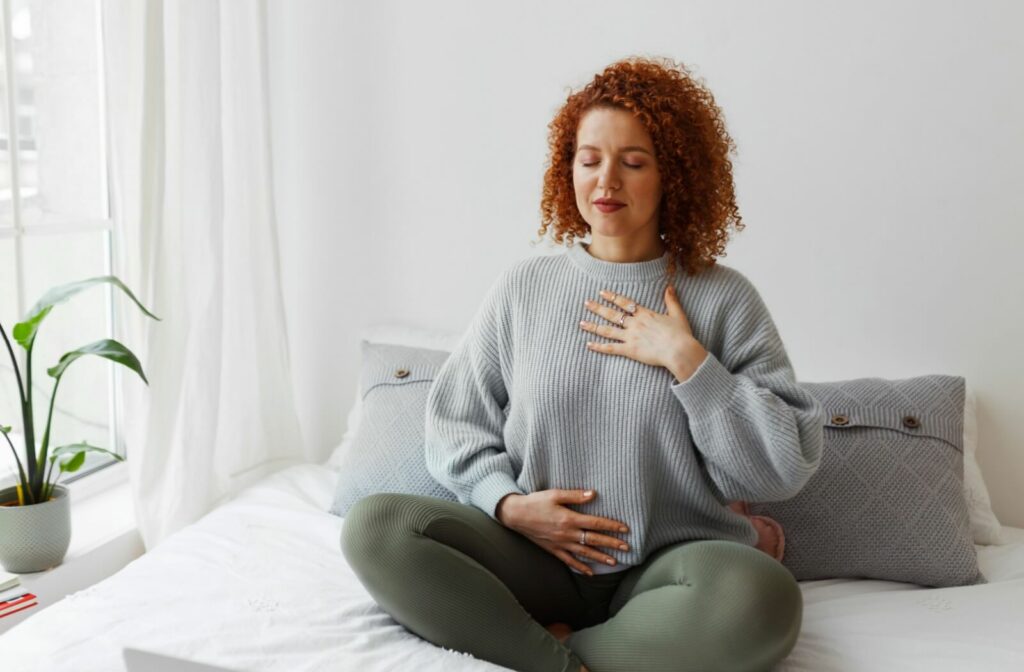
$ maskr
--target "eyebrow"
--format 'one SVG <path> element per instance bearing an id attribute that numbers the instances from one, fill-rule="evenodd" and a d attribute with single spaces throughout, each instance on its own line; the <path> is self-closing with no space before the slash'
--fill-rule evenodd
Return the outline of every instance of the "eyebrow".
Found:
<path id="1" fill-rule="evenodd" d="M 623 147 L 621 151 L 625 152 L 628 151 L 637 151 L 645 153 L 651 155 L 649 151 L 643 147 L 639 146 L 626 146 L 628 147 Z M 590 145 L 582 145 L 577 148 L 577 151 L 587 149 L 596 151 L 600 151 L 597 147 Z"/>

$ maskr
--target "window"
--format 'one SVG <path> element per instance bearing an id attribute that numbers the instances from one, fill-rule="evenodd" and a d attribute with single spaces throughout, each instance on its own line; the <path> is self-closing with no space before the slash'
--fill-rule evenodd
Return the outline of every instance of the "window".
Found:
<path id="1" fill-rule="evenodd" d="M 0 67 L 0 319 L 16 353 L 25 383 L 24 350 L 12 341 L 13 327 L 45 292 L 56 285 L 112 273 L 112 232 L 107 191 L 105 123 L 103 105 L 102 50 L 99 0 L 2 0 Z M 125 455 L 117 428 L 118 379 L 112 362 L 90 355 L 73 362 L 62 378 L 52 417 L 50 448 L 82 440 Z M 40 328 L 33 351 L 32 388 L 37 443 L 45 429 L 54 380 L 46 372 L 67 351 L 113 335 L 113 288 L 100 284 L 55 307 Z M 9 425 L 24 465 L 23 430 L 17 384 L 6 347 L 0 345 L 0 424 Z M 63 475 L 59 483 L 70 483 L 117 461 L 105 455 L 88 452 L 86 462 L 76 473 Z M 0 446 L 0 484 L 13 482 L 17 466 L 5 441 Z M 55 465 L 51 481 L 60 472 Z"/>

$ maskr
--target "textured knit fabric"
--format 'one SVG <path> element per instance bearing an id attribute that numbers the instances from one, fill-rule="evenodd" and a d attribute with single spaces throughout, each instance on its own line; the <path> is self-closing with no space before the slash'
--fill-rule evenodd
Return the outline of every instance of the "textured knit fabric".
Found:
<path id="1" fill-rule="evenodd" d="M 819 466 L 823 433 L 824 411 L 816 399 L 800 388 L 772 318 L 752 283 L 741 273 L 719 263 L 690 278 L 678 271 L 673 282 L 695 337 L 709 353 L 689 379 L 679 382 L 666 368 L 587 349 L 587 341 L 618 342 L 581 329 L 580 320 L 610 324 L 583 306 L 586 298 L 608 305 L 598 294 L 603 288 L 623 295 L 652 310 L 665 313 L 664 293 L 667 257 L 625 264 L 597 259 L 578 241 L 564 253 L 525 259 L 503 271 L 487 293 L 468 330 L 438 374 L 428 393 L 425 432 L 426 465 L 431 474 L 463 503 L 471 504 L 496 519 L 495 506 L 508 493 L 526 494 L 552 488 L 595 489 L 594 501 L 572 506 L 576 511 L 626 522 L 630 531 L 619 536 L 630 544 L 627 552 L 601 546 L 600 551 L 616 558 L 615 571 L 642 563 L 648 554 L 668 544 L 693 539 L 724 539 L 754 545 L 758 534 L 748 519 L 727 507 L 729 500 L 778 501 L 794 497 Z M 606 566 L 578 555 L 600 572 Z"/>
<path id="2" fill-rule="evenodd" d="M 963 377 L 937 374 L 897 380 L 866 378 L 835 382 L 801 383 L 801 387 L 817 398 L 827 413 L 820 467 L 797 496 L 784 502 L 751 504 L 750 513 L 772 517 L 783 527 L 786 542 L 783 563 L 799 581 L 838 578 L 864 578 L 946 587 L 987 583 L 979 568 L 963 486 L 963 416 L 966 383 Z"/>
<path id="3" fill-rule="evenodd" d="M 351 446 L 340 456 L 338 467 L 339 473 L 330 513 L 343 517 L 357 500 L 370 494 L 381 492 L 417 494 L 455 501 L 455 496 L 429 475 L 424 464 L 424 418 L 426 398 L 430 385 L 450 353 L 445 351 L 371 342 L 364 339 L 360 342 L 361 360 L 360 389 L 362 405 L 360 422 Z"/>

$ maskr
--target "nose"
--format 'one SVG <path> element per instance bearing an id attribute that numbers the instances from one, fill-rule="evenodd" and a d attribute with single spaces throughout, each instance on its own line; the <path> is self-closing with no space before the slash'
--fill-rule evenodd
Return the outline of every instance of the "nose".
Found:
<path id="1" fill-rule="evenodd" d="M 611 161 L 607 161 L 602 163 L 598 176 L 598 189 L 613 191 L 619 187 L 615 163 Z"/>

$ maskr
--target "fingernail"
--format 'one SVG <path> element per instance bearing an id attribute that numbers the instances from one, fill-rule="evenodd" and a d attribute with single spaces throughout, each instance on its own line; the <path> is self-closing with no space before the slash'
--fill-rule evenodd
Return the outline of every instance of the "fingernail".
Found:
<path id="1" fill-rule="evenodd" d="M 591 496 L 593 493 L 593 491 L 591 490 L 587 490 L 584 492 L 584 496 Z"/>
<path id="2" fill-rule="evenodd" d="M 606 560 L 606 564 L 610 565 L 614 565 L 615 563 L 614 559 L 609 558 L 609 559 Z"/>
<path id="3" fill-rule="evenodd" d="M 620 527 L 619 531 L 623 533 L 627 532 L 629 528 L 625 527 Z"/>
<path id="4" fill-rule="evenodd" d="M 624 551 L 627 550 L 627 546 L 625 545 L 620 545 L 619 548 Z"/>

